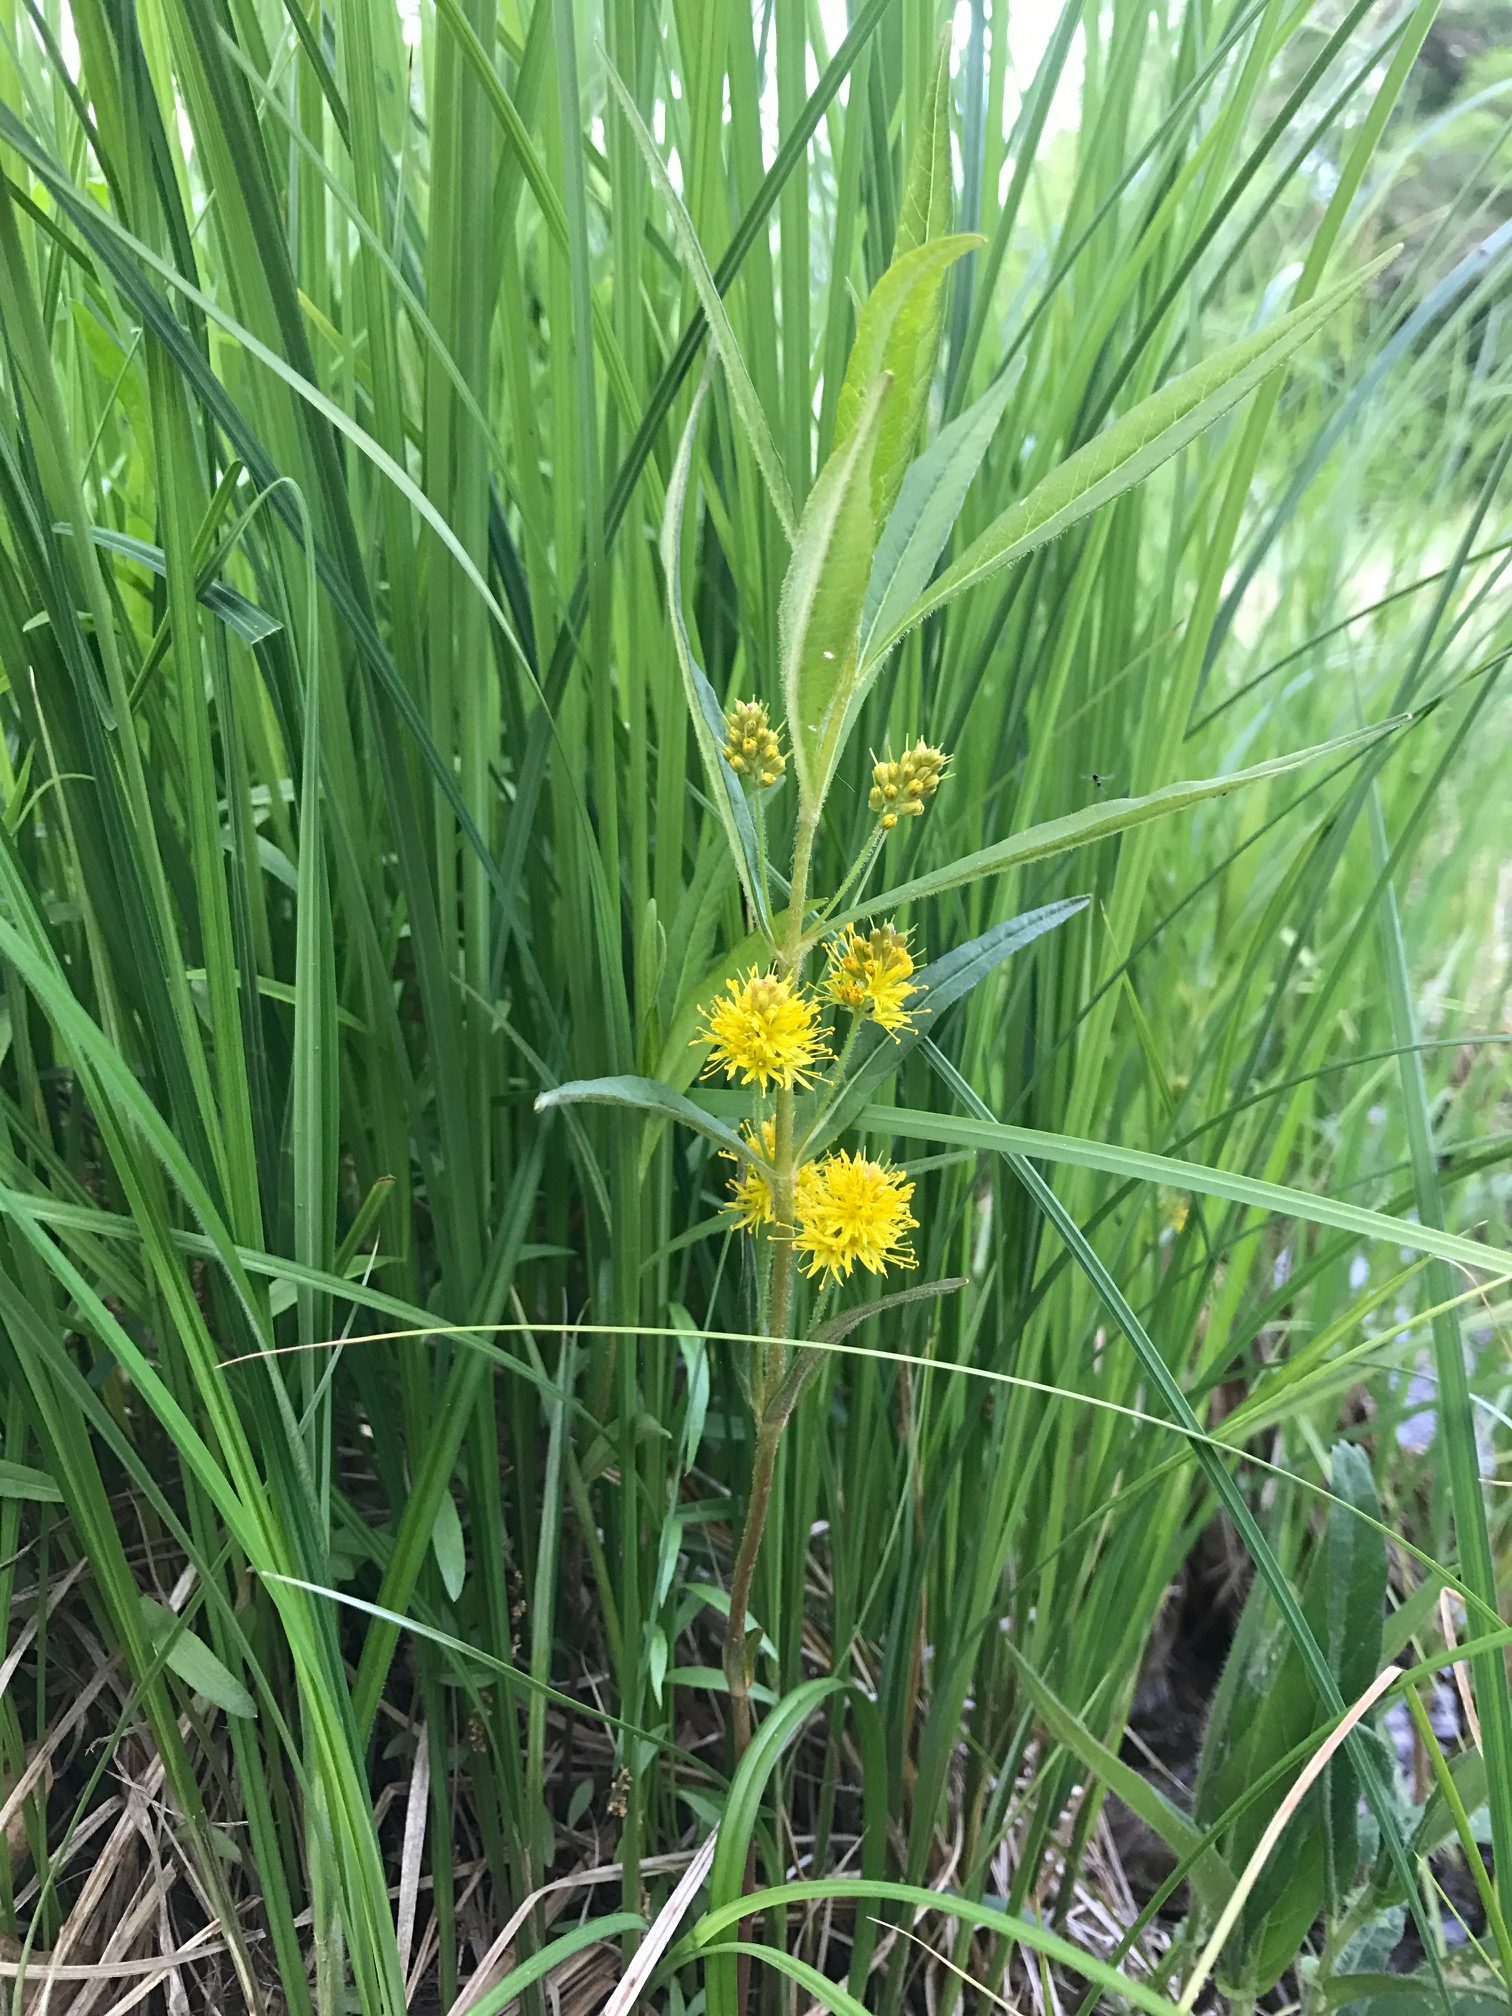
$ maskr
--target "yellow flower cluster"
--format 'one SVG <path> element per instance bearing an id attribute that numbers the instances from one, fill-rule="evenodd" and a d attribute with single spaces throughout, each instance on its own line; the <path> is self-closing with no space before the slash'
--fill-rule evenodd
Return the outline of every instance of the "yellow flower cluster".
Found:
<path id="1" fill-rule="evenodd" d="M 703 1024 L 695 1041 L 712 1046 L 706 1072 L 719 1071 L 766 1091 L 770 1083 L 784 1089 L 811 1084 L 815 1067 L 829 1057 L 817 1000 L 777 972 L 759 973 L 753 968 L 745 977 L 728 980 L 724 993 L 702 1010 Z"/>
<path id="2" fill-rule="evenodd" d="M 778 1227 L 771 1170 L 777 1156 L 776 1120 L 771 1118 L 746 1123 L 741 1134 L 751 1159 L 742 1158 L 730 1185 L 730 1208 L 741 1229 L 775 1228 L 790 1237 L 808 1275 L 847 1280 L 857 1266 L 879 1276 L 889 1267 L 915 1265 L 908 1235 L 918 1224 L 909 1208 L 915 1185 L 886 1163 L 844 1151 L 799 1166 L 794 1176 L 793 1227 Z M 726 982 L 724 990 L 702 1009 L 698 1041 L 709 1046 L 708 1072 L 718 1071 L 761 1089 L 807 1087 L 830 1056 L 817 997 L 780 972 L 751 970 Z M 868 1016 L 893 1033 L 909 1024 L 914 964 L 904 936 L 885 926 L 863 936 L 851 926 L 830 946 L 825 992 L 830 1000 Z"/>
<path id="3" fill-rule="evenodd" d="M 911 1025 L 910 997 L 922 991 L 911 982 L 916 967 L 905 935 L 884 924 L 864 935 L 851 925 L 828 946 L 828 964 L 823 986 L 827 997 L 838 1006 L 871 1020 L 893 1035 Z"/>
<path id="4" fill-rule="evenodd" d="M 794 1249 L 806 1257 L 805 1273 L 848 1278 L 856 1264 L 879 1276 L 890 1265 L 911 1267 L 917 1263 L 906 1235 L 918 1225 L 908 1207 L 916 1186 L 887 1165 L 844 1150 L 818 1163 L 805 1193 L 796 1200 L 799 1222 Z"/>
<path id="5" fill-rule="evenodd" d="M 795 1250 L 806 1257 L 806 1273 L 848 1278 L 856 1264 L 879 1276 L 890 1265 L 909 1267 L 916 1263 L 906 1235 L 918 1225 L 908 1209 L 915 1186 L 886 1164 L 843 1151 L 816 1162 L 804 1163 L 797 1172 L 794 1198 Z M 752 1231 L 775 1222 L 775 1200 L 765 1171 L 746 1163 L 730 1182 L 731 1208 L 741 1229 Z M 771 1120 L 743 1131 L 749 1146 L 769 1159 L 775 1154 L 775 1122 Z"/>
<path id="6" fill-rule="evenodd" d="M 786 761 L 776 732 L 772 729 L 766 707 L 757 701 L 737 702 L 726 718 L 727 736 L 721 753 L 734 771 L 750 779 L 760 790 L 775 785 L 784 773 Z"/>
<path id="7" fill-rule="evenodd" d="M 926 801 L 938 788 L 949 760 L 945 753 L 920 739 L 897 760 L 880 760 L 873 765 L 873 782 L 868 801 L 871 810 L 879 815 L 883 830 L 893 829 L 900 817 L 922 815 Z"/>

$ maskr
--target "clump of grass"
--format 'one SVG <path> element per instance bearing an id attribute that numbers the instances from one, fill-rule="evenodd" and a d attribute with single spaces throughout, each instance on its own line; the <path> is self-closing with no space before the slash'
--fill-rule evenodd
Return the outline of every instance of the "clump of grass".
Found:
<path id="1" fill-rule="evenodd" d="M 787 1980 L 840 2012 L 1049 1982 L 1064 2006 L 1255 2007 L 1278 1980 L 1333 2007 L 1418 1942 L 1422 2006 L 1505 1990 L 1512 1749 L 1503 1663 L 1507 956 L 1504 926 L 1506 244 L 1485 95 L 1426 105 L 1433 11 L 1067 8 L 1029 46 L 995 6 L 672 7 L 163 0 L 136 10 L 45 0 L 0 22 L 0 722 L 0 1595 L 11 1622 L 0 1732 L 9 1813 L 0 1924 L 21 1973 L 87 1965 L 101 2008 L 127 1979 L 205 2005 L 318 2012 L 601 1994 L 640 1946 L 654 1998 L 726 2016 Z M 1216 1530 L 1239 1565 L 1210 1625 L 1225 1663 L 1191 1800 L 1133 1765 L 1178 1591 Z M 1162 1848 L 1167 1896 L 1129 1892 L 1104 1825 L 1115 1799 Z M 1378 1733 L 1453 1663 L 1460 1692 L 1399 1769 Z M 1272 1854 L 1253 1858 L 1322 1742 L 1360 1710 Z M 1481 152 L 1440 204 L 1413 204 L 1462 122 Z M 1449 1951 L 1434 1884 L 1454 1867 L 1471 1939 Z"/>

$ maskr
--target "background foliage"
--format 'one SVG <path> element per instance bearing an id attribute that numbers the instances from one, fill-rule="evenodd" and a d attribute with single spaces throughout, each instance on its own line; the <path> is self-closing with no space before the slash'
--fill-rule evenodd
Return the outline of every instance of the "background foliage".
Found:
<path id="1" fill-rule="evenodd" d="M 1505 2008 L 1504 1934 L 1475 1837 L 1512 1841 L 1512 1747 L 1493 1601 L 1506 1550 L 1507 826 L 1508 95 L 1501 10 L 1209 0 L 1016 14 L 971 0 L 950 17 L 950 223 L 986 241 L 951 277 L 927 439 L 999 383 L 1004 407 L 953 550 L 1144 395 L 1400 240 L 1405 248 L 1290 364 L 1139 487 L 915 631 L 883 674 L 844 761 L 819 846 L 831 880 L 864 830 L 870 749 L 917 732 L 955 752 L 949 785 L 892 854 L 898 880 L 1110 797 L 1227 772 L 1411 713 L 1390 735 L 1076 851 L 957 888 L 913 917 L 933 954 L 1062 896 L 1093 899 L 942 1017 L 866 1126 L 916 1177 L 922 1277 L 968 1276 L 964 1292 L 874 1318 L 832 1354 L 786 1436 L 756 1600 L 763 1735 L 732 1791 L 717 1644 L 750 1436 L 737 1374 L 750 1308 L 709 1145 L 590 1108 L 536 1115 L 542 1089 L 609 1072 L 692 1080 L 694 1010 L 747 928 L 689 731 L 657 534 L 708 331 L 685 248 L 609 78 L 612 65 L 680 191 L 795 499 L 826 457 L 858 304 L 890 262 L 909 164 L 934 118 L 938 6 L 451 0 L 4 0 L 0 7 L 0 719 L 0 1394 L 6 1949 L 74 1967 L 78 2005 L 394 2011 L 602 1992 L 716 1821 L 720 1855 L 655 1994 L 725 2016 L 748 1990 L 723 1939 L 766 1942 L 749 1990 L 886 2006 L 988 1991 L 1171 2009 L 1260 1829 L 1332 1718 L 1216 1490 L 1231 1475 L 1349 1702 L 1395 1656 L 1439 1721 L 1368 1729 L 1385 1817 L 1355 1826 L 1353 1786 L 1325 1776 L 1222 1952 L 1222 2007 L 1268 1991 L 1385 2011 L 1384 1969 L 1424 1963 L 1412 2007 Z M 682 610 L 715 693 L 773 704 L 786 536 L 724 375 L 714 377 L 689 491 Z M 1483 1640 L 1469 1717 L 1435 1681 L 1447 1629 Z M 741 1886 L 796 1875 L 832 1889 L 738 1926 Z M 1109 1986 L 1124 1931 L 1176 1861 L 1193 1874 Z M 1217 1445 L 1174 1431 L 1176 1391 Z M 938 1893 L 914 1937 L 906 1886 Z M 1194 1798 L 1197 1738 L 1226 1658 Z"/>

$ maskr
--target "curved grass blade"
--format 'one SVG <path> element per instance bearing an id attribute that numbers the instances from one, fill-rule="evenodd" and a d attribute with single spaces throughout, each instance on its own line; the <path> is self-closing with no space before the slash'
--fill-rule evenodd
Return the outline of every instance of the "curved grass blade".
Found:
<path id="1" fill-rule="evenodd" d="M 199 599 L 245 642 L 254 645 L 280 632 L 282 624 L 223 581 L 211 581 L 199 588 Z M 166 578 L 167 564 L 162 548 L 145 540 L 98 525 L 88 527 L 88 534 L 99 547 L 133 560 L 161 578 Z M 73 536 L 73 527 L 65 523 L 54 524 L 54 531 L 65 536 Z"/>
<path id="2" fill-rule="evenodd" d="M 781 1758 L 815 1712 L 829 1699 L 848 1699 L 855 1710 L 864 1770 L 863 1858 L 868 1876 L 878 1876 L 886 1855 L 885 1820 L 886 1755 L 875 1707 L 851 1682 L 834 1676 L 807 1681 L 779 1700 L 763 1720 L 732 1781 L 709 1881 L 710 1910 L 741 1899 L 766 1789 Z M 735 1967 L 715 1958 L 706 1971 L 706 1987 L 710 2016 L 734 2016 L 738 2003 Z"/>
<path id="3" fill-rule="evenodd" d="M 911 1905 L 922 1914 L 941 1914 L 1018 1943 L 1057 1962 L 1151 2016 L 1179 2016 L 1174 2003 L 1139 1981 L 1128 1978 L 1039 1923 L 951 1893 L 903 1883 L 852 1878 L 802 1880 L 758 1891 L 734 1903 L 710 1910 L 695 1924 L 687 1942 L 694 1952 L 702 1951 L 746 1915 L 814 1901 L 839 1900 Z"/>

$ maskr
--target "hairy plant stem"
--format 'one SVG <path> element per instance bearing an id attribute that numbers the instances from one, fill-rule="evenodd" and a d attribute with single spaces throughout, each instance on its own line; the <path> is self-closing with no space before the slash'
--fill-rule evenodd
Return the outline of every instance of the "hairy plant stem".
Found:
<path id="1" fill-rule="evenodd" d="M 800 810 L 795 836 L 793 871 L 783 944 L 777 947 L 779 964 L 789 977 L 797 979 L 804 952 L 804 920 L 807 907 L 807 888 L 818 821 L 818 808 L 805 807 Z"/>
<path id="2" fill-rule="evenodd" d="M 737 1759 L 745 1753 L 751 1739 L 750 1679 L 746 1624 L 749 1601 L 769 1504 L 781 1426 L 762 1422 L 758 1428 L 746 1517 L 734 1569 L 724 1653 L 725 1675 L 732 1702 L 733 1743 Z"/>
<path id="3" fill-rule="evenodd" d="M 878 824 L 873 830 L 843 880 L 819 910 L 817 925 L 821 927 L 839 906 L 854 894 L 859 894 L 879 855 L 885 836 L 884 830 Z"/>
<path id="4" fill-rule="evenodd" d="M 786 1417 L 768 1420 L 769 1405 L 785 1381 L 792 1329 L 795 1262 L 792 1240 L 796 1175 L 794 1091 L 790 1086 L 780 1088 L 777 1094 L 773 1194 L 775 1225 L 767 1339 L 760 1347 L 750 1386 L 756 1437 L 745 1520 L 735 1561 L 723 1654 L 724 1672 L 731 1699 L 733 1744 L 737 1762 L 749 1745 L 752 1729 L 750 1702 L 751 1677 L 746 1618 L 769 1507 L 777 1452 Z M 795 839 L 790 898 L 783 941 L 775 947 L 779 969 L 791 979 L 798 979 L 805 951 L 803 931 L 809 875 L 817 826 L 817 808 L 801 807 Z"/>

